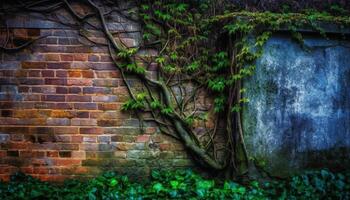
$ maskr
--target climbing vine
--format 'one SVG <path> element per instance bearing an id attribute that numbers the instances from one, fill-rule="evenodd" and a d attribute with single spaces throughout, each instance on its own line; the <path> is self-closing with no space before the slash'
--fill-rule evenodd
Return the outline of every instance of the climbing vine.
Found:
<path id="1" fill-rule="evenodd" d="M 225 172 L 229 176 L 241 175 L 246 173 L 251 160 L 245 146 L 243 129 L 241 121 L 242 106 L 249 101 L 244 95 L 245 89 L 242 83 L 243 79 L 254 74 L 255 62 L 263 53 L 263 46 L 273 33 L 280 30 L 288 31 L 295 40 L 303 45 L 300 28 L 312 29 L 326 37 L 325 33 L 320 27 L 324 22 L 335 24 L 342 28 L 350 24 L 350 18 L 342 15 L 334 16 L 327 13 L 312 12 L 294 13 L 251 12 L 235 10 L 233 6 L 229 5 L 219 9 L 216 1 L 179 1 L 173 0 L 155 1 L 141 0 L 136 2 L 137 10 L 137 17 L 134 16 L 134 8 L 107 11 L 102 7 L 91 0 L 85 2 L 91 9 L 91 13 L 83 16 L 77 13 L 67 0 L 60 1 L 43 1 L 33 2 L 10 9 L 1 9 L 3 13 L 26 11 L 48 13 L 63 7 L 68 10 L 77 21 L 75 25 L 80 31 L 80 35 L 97 45 L 103 45 L 108 47 L 112 60 L 120 71 L 125 84 L 130 94 L 130 99 L 123 104 L 122 110 L 136 113 L 142 123 L 147 122 L 152 122 L 157 124 L 161 132 L 177 139 L 182 142 L 194 159 L 207 168 Z M 125 17 L 142 24 L 142 43 L 139 47 L 128 48 L 120 38 L 113 36 L 106 23 L 107 15 L 113 12 L 117 12 Z M 91 40 L 87 35 L 88 30 L 84 30 L 85 26 L 103 32 L 107 40 L 107 44 L 99 44 Z M 129 75 L 136 77 L 142 82 L 141 87 L 131 87 L 127 79 Z M 35 41 L 30 41 L 22 46 L 14 47 L 1 46 L 1 50 L 7 52 L 19 50 L 29 45 Z M 157 49 L 157 55 L 141 55 L 143 49 Z M 101 23 L 98 27 L 91 25 L 88 19 L 94 17 Z M 148 70 L 153 64 L 157 64 L 157 71 Z M 118 2 L 106 1 L 110 5 L 118 6 Z"/>

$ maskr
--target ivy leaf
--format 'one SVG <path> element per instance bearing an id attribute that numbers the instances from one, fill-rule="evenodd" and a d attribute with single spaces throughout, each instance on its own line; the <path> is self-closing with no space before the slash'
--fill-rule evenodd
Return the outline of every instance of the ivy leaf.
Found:
<path id="1" fill-rule="evenodd" d="M 179 184 L 180 185 L 179 181 L 175 180 L 171 180 L 173 181 L 170 181 L 170 186 L 174 189 L 178 189 Z"/>
<path id="2" fill-rule="evenodd" d="M 213 80 L 209 80 L 208 83 L 209 88 L 214 91 L 218 92 L 222 92 L 224 90 L 225 86 L 225 79 L 222 77 L 218 77 Z"/>
<path id="3" fill-rule="evenodd" d="M 216 97 L 214 100 L 214 112 L 218 113 L 224 110 L 225 98 L 224 96 L 218 96 L 220 97 Z"/>
<path id="4" fill-rule="evenodd" d="M 118 183 L 119 182 L 115 179 L 111 179 L 110 184 L 108 184 L 112 187 L 116 186 Z"/>
<path id="5" fill-rule="evenodd" d="M 156 193 L 158 193 L 164 189 L 163 185 L 162 184 L 158 182 L 159 183 L 155 183 L 152 188 Z"/>
<path id="6" fill-rule="evenodd" d="M 195 61 L 193 62 L 189 65 L 188 65 L 186 69 L 188 70 L 186 71 L 193 72 L 199 69 L 200 63 L 199 61 Z"/>
<path id="7" fill-rule="evenodd" d="M 151 102 L 150 105 L 152 109 L 157 109 L 161 107 L 161 103 L 157 100 L 155 100 Z"/>
<path id="8" fill-rule="evenodd" d="M 173 109 L 169 107 L 165 108 L 164 107 L 161 111 L 162 114 L 169 115 L 173 113 Z"/>

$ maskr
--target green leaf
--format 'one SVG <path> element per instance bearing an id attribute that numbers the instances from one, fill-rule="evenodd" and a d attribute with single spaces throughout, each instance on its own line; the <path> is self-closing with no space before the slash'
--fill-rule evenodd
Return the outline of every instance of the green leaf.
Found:
<path id="1" fill-rule="evenodd" d="M 225 86 L 225 79 L 222 77 L 218 77 L 212 80 L 209 79 L 208 81 L 208 85 L 211 90 L 218 92 L 222 92 L 224 90 Z"/>
<path id="2" fill-rule="evenodd" d="M 164 189 L 163 185 L 160 183 L 155 183 L 152 188 L 156 193 L 158 193 Z"/>
<path id="3" fill-rule="evenodd" d="M 178 189 L 179 185 L 180 185 L 179 181 L 175 180 L 171 180 L 173 181 L 170 181 L 170 186 L 174 189 Z"/>
<path id="4" fill-rule="evenodd" d="M 111 179 L 110 184 L 108 184 L 112 187 L 116 186 L 118 183 L 119 182 L 115 179 Z"/>
<path id="5" fill-rule="evenodd" d="M 157 100 L 155 100 L 151 102 L 150 105 L 152 109 L 157 109 L 161 107 L 161 103 Z"/>
<path id="6" fill-rule="evenodd" d="M 173 109 L 169 107 L 165 108 L 164 107 L 161 111 L 162 114 L 169 115 L 173 113 Z"/>

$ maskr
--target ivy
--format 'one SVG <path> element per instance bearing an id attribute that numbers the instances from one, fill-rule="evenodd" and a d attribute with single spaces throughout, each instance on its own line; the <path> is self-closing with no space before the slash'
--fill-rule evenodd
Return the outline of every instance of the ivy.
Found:
<path id="1" fill-rule="evenodd" d="M 150 178 L 144 178 L 140 181 L 132 181 L 126 176 L 111 171 L 103 173 L 97 177 L 82 181 L 71 179 L 59 184 L 44 182 L 38 180 L 32 177 L 19 173 L 12 175 L 9 182 L 0 182 L 0 199 L 17 200 L 54 199 L 80 200 L 87 199 L 91 200 L 104 199 L 202 199 L 271 199 L 350 199 L 350 173 L 335 173 L 328 170 L 309 171 L 304 173 L 295 175 L 284 180 L 278 179 L 272 179 L 265 181 L 250 180 L 243 183 L 235 182 L 231 180 L 225 180 L 221 181 L 205 178 L 190 170 L 178 170 L 172 171 L 160 170 L 152 170 Z"/>

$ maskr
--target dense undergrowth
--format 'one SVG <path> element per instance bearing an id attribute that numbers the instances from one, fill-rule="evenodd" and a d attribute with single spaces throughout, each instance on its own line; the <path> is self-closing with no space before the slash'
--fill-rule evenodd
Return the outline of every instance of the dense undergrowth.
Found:
<path id="1" fill-rule="evenodd" d="M 284 180 L 255 181 L 249 181 L 243 185 L 230 181 L 221 182 L 204 178 L 201 176 L 189 170 L 180 170 L 175 172 L 165 171 L 153 171 L 150 179 L 142 182 L 129 180 L 127 176 L 118 175 L 112 171 L 95 178 L 86 181 L 68 180 L 59 185 L 53 183 L 43 182 L 26 175 L 18 173 L 13 175 L 10 182 L 0 182 L 0 199 L 12 199 L 16 200 L 25 199 L 86 199 L 92 200 L 99 199 L 350 199 L 350 173 L 334 173 L 327 170 L 313 171 L 306 172 L 289 178 Z"/>

